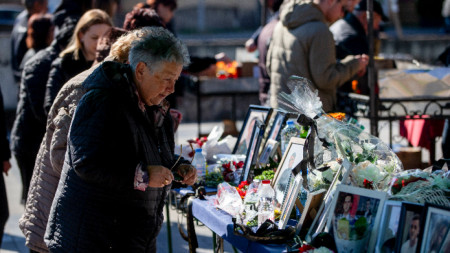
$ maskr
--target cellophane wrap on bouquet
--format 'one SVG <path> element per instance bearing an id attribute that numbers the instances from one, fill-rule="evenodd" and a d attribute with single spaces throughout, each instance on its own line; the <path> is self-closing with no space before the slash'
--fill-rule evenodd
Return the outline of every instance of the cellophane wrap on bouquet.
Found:
<path id="1" fill-rule="evenodd" d="M 217 186 L 217 201 L 216 206 L 221 209 L 225 211 L 234 217 L 237 217 L 241 211 L 242 207 L 243 209 L 242 203 L 242 199 L 235 187 L 232 186 L 225 182 L 221 183 Z"/>
<path id="2" fill-rule="evenodd" d="M 290 94 L 282 92 L 279 96 L 281 108 L 290 111 L 294 111 L 300 114 L 303 114 L 314 120 L 318 131 L 314 141 L 314 163 L 316 168 L 332 168 L 327 164 L 340 159 L 346 159 L 355 166 L 349 174 L 351 183 L 356 186 L 387 191 L 388 186 L 393 174 L 402 171 L 403 167 L 401 162 L 395 153 L 384 143 L 379 138 L 362 131 L 362 129 L 335 119 L 324 112 L 322 108 L 322 104 L 319 98 L 317 90 L 313 91 L 310 87 L 313 87 L 310 81 L 301 77 L 293 76 L 289 78 L 287 85 L 291 92 Z"/>
<path id="3" fill-rule="evenodd" d="M 420 170 L 412 170 L 404 171 L 396 175 L 391 181 L 388 193 L 392 199 L 412 202 L 424 204 L 426 202 L 450 208 L 450 172 L 446 171 L 437 171 L 432 173 Z"/>
<path id="4" fill-rule="evenodd" d="M 224 132 L 224 130 L 222 126 L 215 126 L 210 133 L 207 138 L 207 142 L 203 145 L 203 149 L 206 150 L 207 156 L 208 157 L 206 157 L 208 161 L 214 160 L 213 157 L 216 154 L 231 154 L 233 148 L 237 140 L 237 138 L 230 135 L 226 136 L 226 137 L 221 139 L 222 136 Z"/>

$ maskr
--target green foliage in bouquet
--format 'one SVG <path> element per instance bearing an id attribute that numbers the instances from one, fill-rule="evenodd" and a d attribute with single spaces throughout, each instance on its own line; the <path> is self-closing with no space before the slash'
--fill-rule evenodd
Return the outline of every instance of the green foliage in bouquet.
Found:
<path id="1" fill-rule="evenodd" d="M 264 166 L 256 167 L 253 170 L 254 177 L 255 179 L 264 180 L 272 180 L 274 176 L 274 170 L 278 167 L 279 163 L 275 161 L 271 158 L 269 156 L 269 163 Z"/>
<path id="2" fill-rule="evenodd" d="M 220 171 L 213 171 L 206 174 L 205 177 L 206 186 L 210 187 L 215 188 L 221 183 L 224 181 L 222 174 Z"/>
<path id="3" fill-rule="evenodd" d="M 373 164 L 375 164 L 378 158 L 378 156 L 372 152 L 374 151 L 375 145 L 367 143 L 363 144 L 363 149 L 362 153 L 356 153 L 356 157 L 354 151 L 353 151 L 351 146 L 349 142 L 345 141 L 344 140 L 341 144 L 346 156 L 350 162 L 357 164 L 361 162 L 368 161 L 369 161 Z"/>
<path id="4" fill-rule="evenodd" d="M 262 172 L 263 173 L 257 176 L 255 176 L 255 179 L 262 180 L 272 180 L 274 177 L 274 171 L 271 169 L 267 170 L 266 170 Z"/>
<path id="5" fill-rule="evenodd" d="M 359 240 L 363 238 L 367 229 L 368 225 L 367 220 L 365 217 L 362 217 L 358 218 L 354 225 L 355 231 L 357 236 L 357 240 Z"/>
<path id="6" fill-rule="evenodd" d="M 249 227 L 254 227 L 258 226 L 258 216 L 255 216 L 252 220 L 248 221 L 246 225 Z"/>

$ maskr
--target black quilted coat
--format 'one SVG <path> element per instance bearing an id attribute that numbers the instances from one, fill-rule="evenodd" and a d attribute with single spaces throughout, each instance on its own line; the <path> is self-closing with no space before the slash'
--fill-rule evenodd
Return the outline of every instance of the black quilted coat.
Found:
<path id="1" fill-rule="evenodd" d="M 26 154 L 35 157 L 38 152 L 40 144 L 45 133 L 46 125 L 46 115 L 43 108 L 45 93 L 45 88 L 52 63 L 60 51 L 57 43 L 53 41 L 52 45 L 34 55 L 26 64 L 22 73 L 22 78 L 20 86 L 19 101 L 17 107 L 16 117 L 13 126 L 11 136 L 11 143 L 12 151 L 16 154 Z"/>
<path id="2" fill-rule="evenodd" d="M 146 113 L 139 109 L 136 93 L 130 81 L 132 75 L 130 67 L 119 63 L 106 62 L 101 65 L 88 77 L 83 85 L 88 91 L 81 100 L 74 115 L 68 140 L 68 148 L 59 185 L 53 202 L 45 237 L 45 241 L 51 252 L 156 252 L 155 242 L 163 221 L 163 209 L 169 186 L 162 188 L 147 188 L 145 192 L 134 190 L 133 186 L 135 170 L 139 164 L 150 165 L 162 165 L 170 169 L 175 161 L 173 154 L 174 146 L 172 120 L 168 112 L 166 118 L 158 106 L 146 107 Z M 156 114 L 163 115 L 156 123 Z"/>

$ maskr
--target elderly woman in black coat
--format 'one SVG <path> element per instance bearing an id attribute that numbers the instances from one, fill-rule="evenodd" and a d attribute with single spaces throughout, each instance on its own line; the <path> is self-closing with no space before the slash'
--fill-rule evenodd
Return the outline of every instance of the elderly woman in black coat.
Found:
<path id="1" fill-rule="evenodd" d="M 66 158 L 58 188 L 53 202 L 45 237 L 46 242 L 51 252 L 64 252 L 68 250 L 72 252 L 156 252 L 156 238 L 163 222 L 163 209 L 166 197 L 176 173 L 183 177 L 182 183 L 192 185 L 197 177 L 195 168 L 188 164 L 179 164 L 174 156 L 174 140 L 172 122 L 165 97 L 174 92 L 174 85 L 184 65 L 188 64 L 189 59 L 186 47 L 168 31 L 162 28 L 151 27 L 149 33 L 132 43 L 129 58 L 130 65 L 113 62 L 104 62 L 86 79 L 83 85 L 87 92 L 81 100 L 74 115 L 68 139 Z M 142 181 L 148 186 L 142 188 Z"/>

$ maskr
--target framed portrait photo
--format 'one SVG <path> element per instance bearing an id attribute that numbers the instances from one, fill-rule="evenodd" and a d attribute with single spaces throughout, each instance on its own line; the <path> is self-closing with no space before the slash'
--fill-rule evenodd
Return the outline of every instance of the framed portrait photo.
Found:
<path id="1" fill-rule="evenodd" d="M 421 241 L 419 241 L 420 248 L 420 252 L 436 252 L 434 253 L 443 252 L 450 252 L 450 208 L 447 208 L 427 203 L 424 208 L 424 218 L 422 227 L 420 235 Z"/>
<path id="2" fill-rule="evenodd" d="M 375 252 L 393 252 L 395 249 L 396 241 L 396 237 L 400 219 L 401 209 L 402 202 L 389 200 L 386 201 L 383 209 L 383 213 L 382 217 L 378 231 L 378 236 L 376 245 Z"/>
<path id="3" fill-rule="evenodd" d="M 420 238 L 419 234 L 422 221 L 422 213 L 424 209 L 424 206 L 419 204 L 413 203 L 403 202 L 402 204 L 399 224 L 397 232 L 396 248 L 396 252 L 416 252 L 418 247 Z"/>
<path id="4" fill-rule="evenodd" d="M 286 193 L 289 186 L 291 175 L 293 175 L 292 170 L 294 168 L 303 160 L 303 149 L 305 141 L 304 139 L 292 137 L 290 141 L 283 157 L 280 162 L 278 167 L 276 171 L 272 182 L 272 186 L 275 192 L 275 207 L 280 208 L 285 198 Z"/>
<path id="5" fill-rule="evenodd" d="M 297 174 L 290 183 L 285 195 L 286 195 L 284 202 L 282 204 L 280 220 L 279 219 L 278 227 L 279 229 L 283 229 L 285 228 L 288 221 L 290 215 L 297 199 L 298 194 L 303 180 L 301 174 Z"/>
<path id="6" fill-rule="evenodd" d="M 240 182 L 241 181 L 245 181 L 248 179 L 251 168 L 251 167 L 255 165 L 257 161 L 258 150 L 264 133 L 264 125 L 260 120 L 256 120 L 253 126 L 253 128 L 251 132 L 251 138 L 249 143 L 249 147 L 247 151 Z"/>
<path id="7" fill-rule="evenodd" d="M 331 203 L 333 199 L 333 194 L 336 188 L 340 183 L 342 178 L 342 174 L 345 166 L 352 166 L 344 157 L 343 164 L 339 168 L 325 194 L 324 198 L 320 207 L 308 231 L 306 238 L 311 238 L 324 229 L 328 220 L 328 214 L 331 208 Z"/>
<path id="8" fill-rule="evenodd" d="M 248 110 L 239 135 L 237 141 L 233 150 L 233 154 L 244 155 L 246 154 L 250 145 L 250 141 L 252 136 L 252 131 L 254 127 L 256 120 L 258 120 L 266 124 L 269 117 L 272 111 L 272 108 L 263 106 L 250 105 Z"/>
<path id="9" fill-rule="evenodd" d="M 339 253 L 352 252 L 373 252 L 375 246 L 378 226 L 380 222 L 383 207 L 387 194 L 383 192 L 340 184 L 336 188 L 333 198 L 330 211 L 328 214 L 328 219 L 325 231 L 329 232 L 334 238 Z"/>
<path id="10" fill-rule="evenodd" d="M 264 147 L 259 159 L 259 164 L 264 165 L 268 163 L 269 162 L 269 158 L 272 158 L 276 152 L 279 143 L 277 141 L 273 140 L 268 140 L 266 143 L 265 147 Z"/>
<path id="11" fill-rule="evenodd" d="M 326 189 L 321 189 L 316 191 L 308 193 L 306 202 L 303 210 L 301 213 L 301 217 L 297 225 L 296 229 L 296 233 L 302 238 L 305 236 L 312 223 L 319 211 L 321 205 L 326 193 Z"/>

